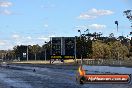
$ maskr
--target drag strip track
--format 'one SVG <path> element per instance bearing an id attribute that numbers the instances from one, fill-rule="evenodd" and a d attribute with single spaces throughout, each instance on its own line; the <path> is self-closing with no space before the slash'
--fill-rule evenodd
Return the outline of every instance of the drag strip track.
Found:
<path id="1" fill-rule="evenodd" d="M 47 66 L 47 68 L 45 64 L 43 67 L 43 65 L 36 67 L 38 66 L 18 65 L 9 65 L 11 66 L 4 68 L 6 67 L 0 67 L 0 88 L 107 88 L 132 88 L 132 85 L 130 84 L 87 84 L 81 85 L 76 83 L 75 76 L 76 70 L 74 70 L 78 67 L 74 67 L 72 68 L 72 66 L 68 67 L 69 66 L 60 66 L 60 67 L 55 65 Z M 33 69 L 35 69 L 35 72 L 33 72 Z M 69 69 L 70 67 L 71 69 Z M 59 67 L 59 70 L 58 68 Z"/>
<path id="2" fill-rule="evenodd" d="M 11 66 L 8 68 L 2 68 L 3 72 L 4 73 L 1 73 L 1 75 L 4 74 L 6 74 L 6 76 L 0 76 L 3 77 L 0 80 L 1 80 L 0 82 L 4 82 L 2 83 L 8 85 L 9 88 L 11 87 L 15 88 L 30 88 L 28 85 L 26 86 L 28 87 L 24 86 L 24 84 L 20 86 L 18 83 L 24 83 L 32 85 L 32 87 L 31 88 L 46 88 L 46 87 L 49 88 L 62 88 L 62 87 L 66 88 L 70 86 L 71 87 L 76 87 L 74 86 L 78 87 L 75 85 L 73 85 L 73 82 L 75 82 L 68 78 L 72 78 L 68 76 L 64 76 L 63 72 L 61 75 L 59 72 L 54 72 L 46 68 L 38 70 L 40 68 L 35 68 L 36 69 L 36 72 L 33 72 L 32 68 L 33 70 L 34 68 L 30 67 L 29 68 L 28 66 L 26 70 L 25 67 L 23 68 L 19 66 L 17 67 L 18 66 L 14 67 L 15 66 L 11 67 Z M 10 79 L 8 82 L 8 77 L 9 78 L 13 80 L 14 81 L 10 81 Z M 30 68 L 32 69 L 28 69 Z M 6 80 L 7 82 L 5 82 Z M 1 86 L 0 88 L 2 88 Z M 11 84 L 13 85 L 10 85 Z"/>

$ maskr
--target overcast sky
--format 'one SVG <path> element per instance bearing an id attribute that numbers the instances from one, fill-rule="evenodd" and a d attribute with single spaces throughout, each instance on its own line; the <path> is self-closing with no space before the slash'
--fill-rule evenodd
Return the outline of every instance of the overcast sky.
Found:
<path id="1" fill-rule="evenodd" d="M 22 45 L 27 45 L 32 44 L 30 45 L 36 44 L 43 45 L 45 41 L 49 41 L 49 37 L 59 36 L 63 36 L 63 37 L 67 36 L 71 36 L 72 37 L 78 35 L 79 37 L 79 33 L 77 31 L 79 28 L 83 34 L 85 30 L 88 29 L 92 32 L 102 32 L 104 36 L 108 36 L 112 32 L 116 35 L 114 36 L 123 35 L 128 35 L 131 30 L 130 28 L 130 24 L 129 20 L 124 17 L 126 16 L 123 16 L 123 11 L 132 9 L 131 4 L 131 0 L 0 0 L 0 50 L 7 49 L 12 49 L 14 45 L 19 45 L 24 44 Z M 113 22 L 117 20 L 119 23 L 119 31 L 117 32 L 115 23 Z"/>

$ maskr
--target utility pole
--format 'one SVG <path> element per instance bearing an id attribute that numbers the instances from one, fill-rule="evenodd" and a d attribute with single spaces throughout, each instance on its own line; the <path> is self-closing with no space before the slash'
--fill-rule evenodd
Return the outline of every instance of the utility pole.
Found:
<path id="1" fill-rule="evenodd" d="M 80 31 L 80 45 L 81 49 L 80 47 L 81 51 L 81 66 L 83 63 L 82 52 L 82 43 L 81 34 L 81 30 L 78 30 L 79 33 Z"/>

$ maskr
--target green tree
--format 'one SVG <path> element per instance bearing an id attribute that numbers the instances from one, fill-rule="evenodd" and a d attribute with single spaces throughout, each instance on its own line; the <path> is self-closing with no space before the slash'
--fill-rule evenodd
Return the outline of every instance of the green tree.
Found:
<path id="1" fill-rule="evenodd" d="M 125 57 L 129 54 L 129 50 L 128 50 L 127 46 L 123 45 L 120 41 L 116 41 L 114 42 L 110 42 L 108 43 L 110 47 L 111 51 L 111 58 L 114 59 L 124 59 L 124 57 Z"/>
<path id="2" fill-rule="evenodd" d="M 93 53 L 93 58 L 97 59 L 98 58 L 104 58 L 105 52 L 106 51 L 108 51 L 104 49 L 104 43 L 101 42 L 103 41 L 94 41 L 92 45 Z"/>
<path id="3" fill-rule="evenodd" d="M 31 46 L 31 51 L 34 55 L 34 58 L 36 61 L 37 53 L 41 51 L 41 48 L 38 44 L 36 45 Z"/>

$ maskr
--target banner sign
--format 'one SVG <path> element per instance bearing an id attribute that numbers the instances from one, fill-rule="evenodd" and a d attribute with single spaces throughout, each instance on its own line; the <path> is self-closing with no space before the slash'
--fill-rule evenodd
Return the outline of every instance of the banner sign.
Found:
<path id="1" fill-rule="evenodd" d="M 87 74 L 89 75 L 85 75 L 86 81 L 86 83 L 129 83 L 131 78 L 130 79 L 130 75 L 126 74 L 116 74 L 118 75 L 112 74 Z"/>

